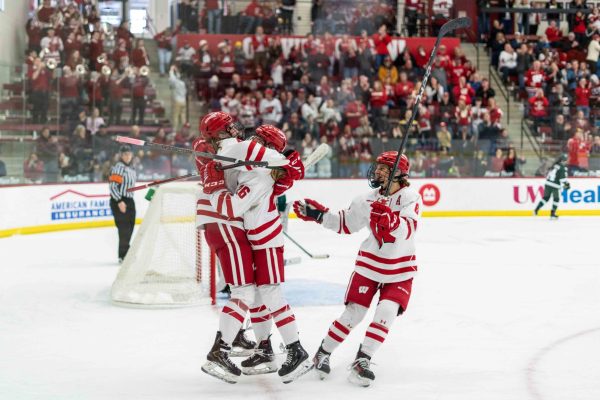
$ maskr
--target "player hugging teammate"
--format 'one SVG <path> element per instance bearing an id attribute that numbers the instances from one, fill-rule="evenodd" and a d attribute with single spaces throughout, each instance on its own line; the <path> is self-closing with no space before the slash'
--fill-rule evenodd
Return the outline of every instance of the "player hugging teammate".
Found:
<path id="1" fill-rule="evenodd" d="M 369 173 L 369 184 L 376 189 L 354 199 L 348 209 L 334 212 L 314 200 L 308 199 L 294 202 L 294 211 L 300 219 L 316 222 L 340 234 L 351 234 L 368 226 L 370 234 L 360 247 L 345 297 L 345 309 L 341 316 L 332 323 L 313 360 L 314 365 L 322 380 L 330 373 L 330 355 L 365 317 L 377 290 L 380 294 L 373 320 L 369 326 L 351 368 L 349 381 L 362 386 L 369 386 L 375 377 L 370 368 L 370 360 L 384 341 L 395 318 L 407 309 L 412 287 L 412 280 L 417 271 L 415 242 L 422 204 L 420 195 L 410 187 L 408 180 L 409 162 L 405 155 L 401 155 L 397 172 L 392 180 L 388 198 L 383 198 L 398 153 L 394 151 L 387 151 L 378 156 Z"/>
<path id="2" fill-rule="evenodd" d="M 204 227 L 207 242 L 217 255 L 226 283 L 231 287 L 231 298 L 220 313 L 219 327 L 214 344 L 207 356 L 207 361 L 202 368 L 204 372 L 230 383 L 235 383 L 242 372 L 228 357 L 237 337 L 242 342 L 248 343 L 239 333 L 248 311 L 259 346 L 253 355 L 242 363 L 243 372 L 249 375 L 278 372 L 283 382 L 288 383 L 309 371 L 313 366 L 300 342 L 298 329 L 293 312 L 283 295 L 281 285 L 284 281 L 283 230 L 275 202 L 276 198 L 292 186 L 294 181 L 304 177 L 304 168 L 298 153 L 294 151 L 281 155 L 287 144 L 285 134 L 275 127 L 267 125 L 260 126 L 250 140 L 243 141 L 237 138 L 240 131 L 230 115 L 221 112 L 209 113 L 202 120 L 200 126 L 201 137 L 194 142 L 194 150 L 213 153 L 248 161 L 269 161 L 287 159 L 289 163 L 280 170 L 246 166 L 223 170 L 218 162 L 197 157 L 197 166 L 203 182 L 203 194 L 198 201 L 197 225 Z M 278 371 L 270 341 L 270 333 L 274 322 L 286 344 L 287 358 Z"/>

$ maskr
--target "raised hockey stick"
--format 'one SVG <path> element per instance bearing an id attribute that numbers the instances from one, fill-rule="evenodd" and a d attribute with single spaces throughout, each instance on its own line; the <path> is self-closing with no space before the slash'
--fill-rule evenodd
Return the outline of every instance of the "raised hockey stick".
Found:
<path id="1" fill-rule="evenodd" d="M 247 161 L 205 152 L 198 152 L 191 149 L 175 146 L 154 143 L 144 140 L 121 136 L 117 136 L 114 140 L 120 143 L 128 144 L 166 151 L 185 154 L 193 154 L 202 157 L 237 164 L 236 166 L 242 166 L 247 165 L 259 167 L 281 167 L 287 165 L 288 160 L 284 159 L 280 160 L 264 161 Z"/>
<path id="2" fill-rule="evenodd" d="M 295 240 L 288 234 L 284 231 L 283 230 L 283 234 L 293 243 L 301 250 L 311 258 L 316 259 L 325 259 L 329 258 L 329 254 L 313 254 L 308 251 Z"/>
<path id="3" fill-rule="evenodd" d="M 408 122 L 398 150 L 398 154 L 391 172 L 389 176 L 394 177 L 403 151 L 408 137 L 409 130 L 418 113 L 418 107 L 425 90 L 431 71 L 431 67 L 436 55 L 442 38 L 447 34 L 458 29 L 467 28 L 471 26 L 471 18 L 467 17 L 461 17 L 448 21 L 441 27 L 428 61 L 423 79 L 412 110 L 412 114 Z M 392 179 L 389 179 L 384 196 L 388 198 L 391 185 Z"/>
<path id="4" fill-rule="evenodd" d="M 158 180 L 145 184 L 127 189 L 128 192 L 133 192 L 151 187 L 156 186 L 170 182 L 181 180 L 185 180 L 186 179 L 195 177 L 200 175 L 194 173 L 190 173 L 192 174 L 187 174 L 182 176 L 170 178 L 162 180 Z"/>

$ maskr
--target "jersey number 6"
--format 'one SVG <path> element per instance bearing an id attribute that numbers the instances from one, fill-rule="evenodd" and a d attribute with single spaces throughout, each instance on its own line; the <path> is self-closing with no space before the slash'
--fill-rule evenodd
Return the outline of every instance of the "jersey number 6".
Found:
<path id="1" fill-rule="evenodd" d="M 250 188 L 246 186 L 242 186 L 238 189 L 237 194 L 241 200 L 242 199 L 250 192 Z"/>

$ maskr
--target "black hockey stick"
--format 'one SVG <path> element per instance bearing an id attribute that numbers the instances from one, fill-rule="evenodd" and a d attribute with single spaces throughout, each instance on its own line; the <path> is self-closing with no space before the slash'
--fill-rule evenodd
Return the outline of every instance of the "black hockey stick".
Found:
<path id="1" fill-rule="evenodd" d="M 329 258 L 329 254 L 313 254 L 309 252 L 302 246 L 285 232 L 283 230 L 283 234 L 291 241 L 301 250 L 311 258 L 316 259 L 325 259 Z"/>
<path id="2" fill-rule="evenodd" d="M 394 177 L 403 151 L 407 140 L 409 131 L 418 113 L 418 107 L 425 90 L 431 71 L 432 64 L 436 56 L 441 39 L 447 34 L 458 29 L 467 28 L 471 26 L 471 18 L 467 17 L 461 17 L 448 21 L 441 27 L 427 64 L 424 76 L 412 110 L 412 114 L 408 122 L 398 150 L 398 154 L 394 164 L 394 166 L 389 176 Z M 393 179 L 389 179 L 384 196 L 388 197 Z"/>

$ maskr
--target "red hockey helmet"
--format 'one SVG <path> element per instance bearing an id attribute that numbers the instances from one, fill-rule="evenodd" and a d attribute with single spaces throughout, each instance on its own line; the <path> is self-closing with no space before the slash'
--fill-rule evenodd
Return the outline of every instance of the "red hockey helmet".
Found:
<path id="1" fill-rule="evenodd" d="M 387 165 L 391 170 L 394 166 L 398 153 L 397 151 L 387 151 L 380 154 L 376 159 L 376 163 L 381 164 Z M 397 170 L 404 174 L 408 175 L 410 167 L 409 158 L 403 153 L 400 158 Z"/>
<path id="2" fill-rule="evenodd" d="M 284 132 L 274 126 L 270 125 L 261 125 L 255 130 L 255 135 L 261 138 L 264 142 L 265 146 L 273 148 L 280 153 L 282 153 L 287 145 L 287 139 Z"/>
<path id="3" fill-rule="evenodd" d="M 218 112 L 212 112 L 203 117 L 199 125 L 199 130 L 203 138 L 207 140 L 210 139 L 220 139 L 237 136 L 239 132 L 234 124 L 234 120 L 232 116 L 219 110 Z"/>

